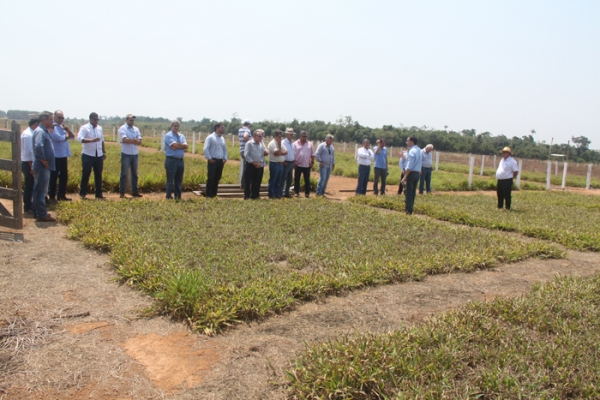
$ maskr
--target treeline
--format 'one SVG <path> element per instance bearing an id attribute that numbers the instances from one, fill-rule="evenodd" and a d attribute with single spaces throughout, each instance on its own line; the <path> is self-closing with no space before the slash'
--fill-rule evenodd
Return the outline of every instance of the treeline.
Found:
<path id="1" fill-rule="evenodd" d="M 295 119 L 291 122 L 259 121 L 252 123 L 252 130 L 262 128 L 267 136 L 272 136 L 273 131 L 292 127 L 297 132 L 303 130 L 307 132 L 310 140 L 323 140 L 327 134 L 332 134 L 337 142 L 362 142 L 363 138 L 367 138 L 373 143 L 379 138 L 385 138 L 388 146 L 403 147 L 408 136 L 413 135 L 417 137 L 421 147 L 428 143 L 433 144 L 437 150 L 448 152 L 494 155 L 505 146 L 510 146 L 517 157 L 522 158 L 546 160 L 549 156 L 550 146 L 544 142 L 536 142 L 532 135 L 508 137 L 504 135 L 495 136 L 488 132 L 477 133 L 475 129 L 465 129 L 461 131 L 436 130 L 428 127 L 413 127 L 385 125 L 380 128 L 365 127 L 348 116 L 332 122 L 316 121 L 299 121 Z M 572 137 L 571 144 L 553 144 L 551 153 L 566 154 L 571 161 L 600 163 L 600 152 L 589 149 L 591 142 L 586 136 Z M 201 132 L 212 132 L 217 122 L 224 122 L 227 133 L 237 134 L 243 121 L 235 115 L 231 119 L 222 121 L 205 118 L 198 120 L 185 120 L 177 118 L 182 124 L 182 130 Z M 137 127 L 160 131 L 169 129 L 171 118 L 136 116 Z M 17 110 L 8 110 L 5 114 L 11 119 L 27 120 L 36 112 Z M 125 118 L 118 116 L 101 116 L 101 125 L 119 125 L 124 123 Z M 67 119 L 67 123 L 83 124 L 89 121 L 86 119 Z"/>

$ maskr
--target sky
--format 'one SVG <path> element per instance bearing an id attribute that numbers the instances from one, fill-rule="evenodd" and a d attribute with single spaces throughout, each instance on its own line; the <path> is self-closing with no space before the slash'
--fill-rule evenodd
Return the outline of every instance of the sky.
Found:
<path id="1" fill-rule="evenodd" d="M 365 126 L 402 125 L 454 130 L 471 129 L 509 137 L 529 135 L 534 128 L 536 141 L 565 143 L 573 136 L 587 136 L 592 142 L 591 148 L 600 148 L 600 1 L 570 0 L 519 1 L 341 0 L 226 0 L 214 1 L 194 0 L 46 1 L 22 0 L 3 3 L 0 30 L 1 68 L 0 109 L 63 110 L 67 117 L 83 118 L 93 111 L 106 116 L 133 114 L 156 117 L 194 119 L 229 119 L 235 114 L 242 119 L 288 121 L 293 119 L 333 121 L 345 115 Z"/>

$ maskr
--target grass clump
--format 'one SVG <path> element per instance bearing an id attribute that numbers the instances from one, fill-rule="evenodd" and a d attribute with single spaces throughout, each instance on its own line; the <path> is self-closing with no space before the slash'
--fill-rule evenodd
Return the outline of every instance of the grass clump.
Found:
<path id="1" fill-rule="evenodd" d="M 554 282 L 534 288 L 530 294 L 518 298 L 506 299 L 499 298 L 489 303 L 472 303 L 463 309 L 428 320 L 420 326 L 401 329 L 388 334 L 348 336 L 321 344 L 311 345 L 297 360 L 294 368 L 288 374 L 291 385 L 291 396 L 295 398 L 376 399 L 405 399 L 530 398 L 547 399 L 570 398 L 599 398 L 600 350 L 600 274 L 589 278 L 559 277 Z"/>
<path id="2" fill-rule="evenodd" d="M 433 218 L 460 224 L 521 233 L 527 236 L 554 241 L 571 249 L 582 250 L 600 251 L 600 233 L 597 228 L 600 223 L 600 206 L 596 197 L 564 192 L 521 192 L 513 194 L 511 211 L 497 209 L 497 201 L 495 197 L 483 195 L 464 196 L 446 195 L 419 196 L 415 203 L 415 213 L 428 215 Z M 405 211 L 404 196 L 365 197 L 352 197 L 351 202 L 400 211 Z"/>
<path id="3" fill-rule="evenodd" d="M 76 202 L 60 205 L 59 218 L 69 225 L 69 236 L 91 247 L 111 252 L 112 260 L 123 280 L 157 298 L 156 308 L 163 313 L 188 320 L 193 328 L 213 332 L 237 321 L 259 318 L 287 309 L 300 300 L 306 300 L 364 286 L 419 279 L 428 274 L 467 271 L 530 257 L 562 257 L 564 253 L 555 246 L 539 242 L 527 242 L 497 233 L 492 233 L 415 218 L 386 215 L 372 208 L 348 203 L 332 203 L 322 199 L 272 201 L 264 200 L 248 202 L 203 199 L 178 202 Z M 406 245 L 406 237 L 412 238 L 411 245 Z"/>

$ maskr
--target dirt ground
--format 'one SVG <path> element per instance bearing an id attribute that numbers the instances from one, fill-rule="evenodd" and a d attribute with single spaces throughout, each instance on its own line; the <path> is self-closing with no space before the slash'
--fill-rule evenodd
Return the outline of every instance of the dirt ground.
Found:
<path id="1" fill-rule="evenodd" d="M 290 369 L 295 356 L 305 348 L 305 344 L 356 332 L 384 332 L 406 325 L 418 323 L 429 316 L 460 307 L 472 300 L 490 300 L 497 296 L 514 296 L 527 292 L 534 283 L 551 280 L 558 274 L 575 274 L 586 276 L 600 271 L 600 254 L 573 252 L 564 260 L 531 260 L 467 274 L 452 274 L 428 277 L 422 281 L 370 288 L 299 305 L 295 310 L 261 321 L 239 325 L 216 337 L 191 333 L 185 324 L 165 317 L 146 317 L 144 312 L 152 303 L 152 299 L 129 287 L 118 283 L 108 255 L 86 249 L 80 243 L 66 238 L 67 228 L 58 224 L 39 223 L 27 218 L 23 231 L 24 242 L 13 242 L 7 229 L 0 228 L 0 349 L 0 399 L 281 399 L 286 397 L 285 371 Z M 328 198 L 342 200 L 355 194 L 343 190 L 353 189 L 357 181 L 353 179 L 331 176 Z M 144 197 L 159 199 L 165 195 L 157 192 Z M 108 194 L 109 199 L 118 200 L 118 195 Z M 183 197 L 194 197 L 190 192 Z"/>

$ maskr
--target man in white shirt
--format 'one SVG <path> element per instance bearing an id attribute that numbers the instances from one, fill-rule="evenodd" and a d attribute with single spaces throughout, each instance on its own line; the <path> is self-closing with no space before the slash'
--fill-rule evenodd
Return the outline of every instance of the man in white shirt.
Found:
<path id="1" fill-rule="evenodd" d="M 284 188 L 283 197 L 289 198 L 293 196 L 290 195 L 290 189 L 292 181 L 293 175 L 295 156 L 295 149 L 293 145 L 293 141 L 295 134 L 294 128 L 289 127 L 285 129 L 285 134 L 286 138 L 282 142 L 283 147 L 288 151 L 284 158 L 283 169 L 282 185 Z"/>
<path id="2" fill-rule="evenodd" d="M 130 169 L 131 171 L 131 179 L 132 197 L 143 197 L 139 192 L 138 181 L 138 157 L 139 151 L 138 147 L 142 144 L 142 137 L 138 128 L 134 125 L 136 116 L 132 114 L 128 114 L 126 117 L 126 123 L 120 127 L 118 133 L 121 140 L 121 163 L 120 186 L 120 198 L 125 198 L 127 175 Z"/>
<path id="3" fill-rule="evenodd" d="M 371 163 L 374 159 L 374 154 L 370 148 L 370 141 L 365 138 L 362 143 L 364 145 L 357 150 L 358 174 L 358 180 L 357 187 L 355 193 L 357 195 L 366 195 L 367 187 L 369 179 L 370 171 L 371 167 Z"/>
<path id="4" fill-rule="evenodd" d="M 283 192 L 282 187 L 283 169 L 284 169 L 283 165 L 285 157 L 288 153 L 286 149 L 282 144 L 283 134 L 282 130 L 275 130 L 274 132 L 272 141 L 268 144 L 269 168 L 270 176 L 268 184 L 268 197 L 271 199 L 281 199 Z"/>
<path id="5" fill-rule="evenodd" d="M 21 134 L 21 169 L 24 176 L 24 183 L 23 188 L 24 192 L 23 197 L 24 213 L 33 213 L 32 203 L 33 199 L 34 175 L 32 165 L 35 158 L 33 147 L 33 131 L 38 128 L 40 122 L 38 118 L 31 118 L 27 127 Z"/>
<path id="6" fill-rule="evenodd" d="M 208 172 L 207 176 L 206 191 L 206 197 L 211 198 L 217 196 L 218 188 L 224 166 L 228 159 L 228 151 L 226 141 L 222 136 L 225 129 L 223 123 L 217 123 L 214 127 L 214 132 L 205 139 L 203 154 L 208 163 L 207 168 Z"/>
<path id="7" fill-rule="evenodd" d="M 512 155 L 512 150 L 508 147 L 504 147 L 501 152 L 502 156 L 496 173 L 497 183 L 497 188 L 498 208 L 501 209 L 505 206 L 506 210 L 511 210 L 511 195 L 513 180 L 518 175 L 518 166 Z"/>
<path id="8" fill-rule="evenodd" d="M 102 200 L 106 198 L 102 195 L 102 182 L 103 162 L 106 158 L 105 146 L 103 136 L 102 128 L 98 124 L 99 118 L 97 113 L 93 112 L 89 115 L 89 123 L 82 126 L 78 134 L 77 140 L 82 144 L 82 173 L 80 187 L 80 198 L 85 200 L 88 190 L 89 177 L 93 169 L 94 174 L 95 188 L 95 195 L 96 199 Z"/>

